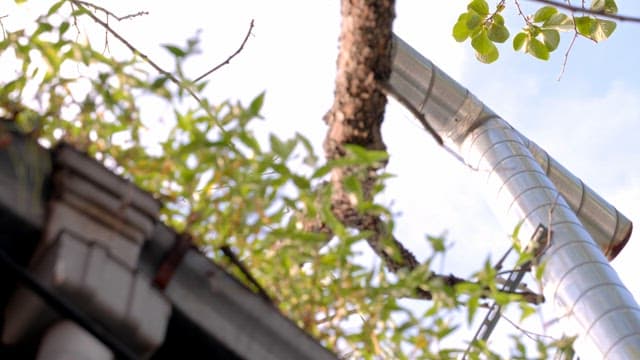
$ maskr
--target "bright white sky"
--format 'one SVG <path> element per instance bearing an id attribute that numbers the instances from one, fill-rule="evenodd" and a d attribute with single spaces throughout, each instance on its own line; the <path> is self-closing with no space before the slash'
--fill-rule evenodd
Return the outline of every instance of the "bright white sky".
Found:
<path id="1" fill-rule="evenodd" d="M 445 2 L 398 0 L 395 32 L 463 85 L 523 133 L 536 142 L 635 222 L 640 224 L 640 150 L 636 139 L 640 134 L 640 50 L 637 46 L 640 24 L 621 23 L 611 39 L 597 46 L 581 38 L 573 48 L 562 81 L 557 80 L 569 38 L 564 36 L 560 47 L 548 63 L 511 51 L 510 41 L 501 48 L 501 59 L 489 66 L 477 63 L 467 44 L 457 44 L 451 36 L 451 27 L 466 5 L 465 1 Z M 190 0 L 175 2 L 110 0 L 107 7 L 119 15 L 147 9 L 150 15 L 118 24 L 110 23 L 138 48 L 168 69 L 172 68 L 171 60 L 159 45 L 165 43 L 182 44 L 200 28 L 203 53 L 200 60 L 191 64 L 190 73 L 194 78 L 236 50 L 253 18 L 256 26 L 243 52 L 228 65 L 211 76 L 210 95 L 215 100 L 240 99 L 247 103 L 265 89 L 267 94 L 263 121 L 259 128 L 261 135 L 273 132 L 283 136 L 299 131 L 312 139 L 320 151 L 326 128 L 321 119 L 332 103 L 340 17 L 338 1 L 273 1 L 245 0 L 201 2 Z M 428 254 L 424 234 L 438 235 L 446 231 L 448 240 L 455 244 L 441 270 L 466 276 L 481 264 L 490 252 L 495 260 L 509 245 L 509 229 L 502 229 L 486 204 L 483 191 L 463 165 L 437 146 L 416 120 L 393 101 L 388 108 L 383 133 L 391 158 L 388 170 L 398 176 L 389 182 L 384 200 L 402 214 L 397 218 L 396 235 L 423 260 Z M 636 258 L 640 250 L 640 235 L 636 234 L 612 265 L 636 298 L 640 300 L 640 280 Z M 2 9 L 0 15 L 9 14 L 2 22 L 8 30 L 20 27 L 20 11 L 34 11 L 23 6 L 16 10 L 11 3 L 11 11 Z M 640 15 L 640 3 L 630 0 L 617 0 L 621 14 Z M 512 34 L 522 25 L 510 4 L 506 14 L 512 16 Z M 111 51 L 117 51 L 116 39 L 110 39 Z M 92 41 L 102 41 L 101 35 Z"/>

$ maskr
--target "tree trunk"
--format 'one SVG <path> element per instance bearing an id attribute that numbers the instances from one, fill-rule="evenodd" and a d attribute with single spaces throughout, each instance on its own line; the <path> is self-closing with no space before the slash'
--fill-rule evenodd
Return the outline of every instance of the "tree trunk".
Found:
<path id="1" fill-rule="evenodd" d="M 394 0 L 342 0 L 342 22 L 334 103 L 324 118 L 329 127 L 324 144 L 325 153 L 328 160 L 339 158 L 346 155 L 344 144 L 358 145 L 371 150 L 386 150 L 381 134 L 381 129 L 386 103 L 386 98 L 381 85 L 386 83 L 391 71 L 392 22 L 394 17 Z M 372 201 L 372 189 L 377 180 L 377 171 L 384 163 L 376 167 L 342 167 L 334 169 L 331 174 L 332 208 L 334 215 L 346 226 L 371 233 L 367 240 L 372 249 L 382 258 L 389 270 L 395 272 L 402 269 L 410 271 L 416 268 L 419 264 L 414 255 L 401 244 L 390 232 L 388 225 L 376 214 L 364 214 L 357 211 L 355 200 L 345 189 L 343 183 L 346 176 L 355 175 L 360 180 L 366 201 Z M 431 272 L 425 282 L 438 281 L 443 285 L 450 286 L 469 281 L 452 275 L 442 275 Z M 307 230 L 324 233 L 330 237 L 332 231 L 317 218 L 307 220 L 305 226 Z M 540 301 L 539 295 L 527 290 L 517 292 L 526 300 L 534 304 Z M 432 292 L 420 286 L 415 291 L 415 296 L 425 299 L 432 299 Z"/>
<path id="2" fill-rule="evenodd" d="M 344 155 L 343 144 L 355 144 L 370 149 L 385 150 L 380 131 L 386 104 L 386 95 L 379 89 L 378 82 L 385 82 L 391 73 L 391 29 L 394 16 L 394 1 L 390 0 L 369 1 L 365 0 L 343 0 L 341 8 L 342 22 L 334 104 L 325 117 L 329 129 L 324 146 L 327 158 L 333 159 Z"/>
<path id="3" fill-rule="evenodd" d="M 344 145 L 349 144 L 358 145 L 370 150 L 386 150 L 381 134 L 381 126 L 387 101 L 380 85 L 386 82 L 391 72 L 392 23 L 394 15 L 394 0 L 343 0 L 341 5 L 342 21 L 334 103 L 324 118 L 329 127 L 324 143 L 324 149 L 328 160 L 339 158 L 346 154 Z M 361 182 L 366 201 L 372 200 L 372 189 L 376 181 L 376 174 L 379 166 L 362 168 L 352 167 L 334 169 L 331 175 L 332 197 L 332 208 L 335 216 L 347 226 L 374 233 L 367 241 L 377 254 L 383 258 L 390 270 L 395 271 L 401 268 L 412 269 L 418 264 L 414 256 L 392 237 L 383 221 L 376 215 L 358 213 L 355 208 L 354 198 L 345 191 L 343 181 L 346 176 L 355 175 Z M 395 242 L 395 246 L 384 246 Z M 391 253 L 395 247 L 398 253 Z"/>

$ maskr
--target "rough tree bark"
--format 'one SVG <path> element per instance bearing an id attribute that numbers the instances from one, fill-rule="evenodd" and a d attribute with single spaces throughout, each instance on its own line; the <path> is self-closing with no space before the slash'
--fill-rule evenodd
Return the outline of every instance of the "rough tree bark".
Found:
<path id="1" fill-rule="evenodd" d="M 391 72 L 392 23 L 395 15 L 393 0 L 343 0 L 341 6 L 342 24 L 341 29 L 334 102 L 325 119 L 329 127 L 324 144 L 324 149 L 328 160 L 345 156 L 345 144 L 359 145 L 370 150 L 386 150 L 381 134 L 381 128 L 387 100 L 379 84 L 385 83 Z M 362 231 L 370 231 L 374 234 L 368 239 L 369 244 L 379 256 L 383 258 L 390 270 L 395 271 L 401 268 L 413 269 L 418 263 L 413 255 L 391 236 L 384 222 L 376 215 L 361 214 L 356 211 L 354 200 L 344 189 L 343 181 L 346 176 L 355 175 L 360 179 L 366 200 L 371 200 L 373 187 L 376 181 L 377 167 L 362 168 L 349 167 L 334 169 L 331 175 L 332 197 L 332 208 L 335 216 L 347 226 L 356 228 Z M 386 244 L 395 244 L 399 255 L 391 255 Z"/>
<path id="2" fill-rule="evenodd" d="M 394 0 L 342 0 L 341 7 L 342 18 L 334 102 L 324 119 L 329 127 L 324 143 L 324 149 L 328 160 L 336 159 L 346 155 L 345 145 L 349 144 L 358 145 L 370 150 L 387 150 L 380 133 L 387 101 L 382 89 L 391 73 L 392 23 L 395 15 L 394 8 Z M 376 174 L 385 164 L 369 167 L 341 167 L 332 170 L 330 183 L 332 208 L 334 214 L 345 226 L 372 233 L 367 240 L 376 254 L 383 259 L 388 269 L 394 272 L 415 269 L 419 264 L 414 255 L 407 249 L 391 233 L 387 224 L 376 214 L 359 213 L 356 209 L 355 197 L 349 195 L 343 184 L 344 178 L 355 175 L 361 183 L 366 201 L 371 201 L 373 196 L 373 188 L 377 180 Z M 328 238 L 332 235 L 330 230 L 319 218 L 311 219 L 304 221 L 306 230 L 324 233 Z M 468 281 L 453 275 L 444 275 L 431 273 L 425 281 L 438 280 L 445 285 L 451 286 Z M 529 290 L 518 292 L 529 302 L 537 303 L 541 300 L 538 295 Z M 415 296 L 425 299 L 431 299 L 433 294 L 429 291 L 421 288 L 416 290 Z"/>

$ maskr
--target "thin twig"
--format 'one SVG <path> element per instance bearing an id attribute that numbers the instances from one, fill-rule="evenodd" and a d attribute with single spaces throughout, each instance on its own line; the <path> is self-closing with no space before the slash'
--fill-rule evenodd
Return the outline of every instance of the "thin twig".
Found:
<path id="1" fill-rule="evenodd" d="M 407 101 L 400 97 L 396 97 L 394 93 L 391 90 L 388 84 L 383 84 L 377 83 L 378 89 L 386 95 L 392 97 L 398 101 L 402 105 L 404 109 L 408 110 L 414 117 L 420 121 L 424 128 L 434 139 L 440 146 L 446 147 L 442 138 L 427 120 L 425 116 L 417 109 Z M 456 155 L 453 151 L 452 154 Z M 463 162 L 465 160 L 460 160 Z"/>
<path id="2" fill-rule="evenodd" d="M 632 16 L 622 15 L 607 13 L 603 11 L 598 11 L 590 9 L 583 7 L 579 7 L 564 3 L 552 0 L 529 0 L 527 1 L 537 2 L 558 7 L 567 10 L 574 12 L 580 12 L 614 20 L 623 21 L 635 22 L 640 23 L 640 18 Z"/>
<path id="3" fill-rule="evenodd" d="M 220 130 L 222 134 L 226 134 L 227 132 L 211 111 L 208 106 L 205 105 L 200 97 L 194 92 L 190 86 L 185 86 L 185 84 L 175 76 L 158 65 L 145 54 L 143 53 L 135 47 L 122 36 L 114 30 L 104 21 L 91 12 L 87 11 L 86 14 L 110 33 L 136 55 L 140 56 L 143 60 L 160 73 L 165 76 L 179 87 L 185 91 L 200 104 L 202 108 L 212 120 Z M 72 4 L 81 9 L 86 9 L 80 0 L 70 0 Z M 235 148 L 234 144 L 230 142 L 229 145 Z"/>
<path id="4" fill-rule="evenodd" d="M 555 340 L 555 338 L 549 335 L 541 334 L 533 332 L 534 331 L 527 330 L 518 325 L 513 321 L 503 314 L 500 316 L 521 332 L 526 336 L 532 340 L 535 341 L 539 340 L 539 338 L 545 338 L 553 340 Z"/>
<path id="5" fill-rule="evenodd" d="M 555 196 L 554 201 L 551 206 L 548 213 L 548 225 L 547 229 L 548 229 L 546 236 L 546 240 L 545 238 L 546 243 L 544 247 L 539 254 L 540 256 L 545 251 L 551 246 L 552 236 L 553 231 L 552 226 L 552 217 L 557 205 L 558 205 L 558 201 L 560 200 L 560 192 L 557 191 Z"/>
<path id="6" fill-rule="evenodd" d="M 8 15 L 3 15 L 1 16 L 0 17 L 0 26 L 3 36 L 3 40 L 6 40 L 6 32 L 4 26 L 2 22 L 2 18 L 3 19 L 8 17 Z"/>
<path id="7" fill-rule="evenodd" d="M 240 260 L 231 249 L 229 245 L 224 245 L 219 248 L 223 253 L 241 272 L 245 276 L 249 282 L 253 284 L 257 290 L 260 296 L 269 302 L 273 304 L 274 300 L 269 295 L 266 291 L 248 269 Z"/>
<path id="8" fill-rule="evenodd" d="M 504 262 L 513 249 L 513 246 L 511 246 L 503 255 L 499 260 L 494 266 L 494 268 L 496 271 L 500 271 L 502 269 L 503 265 Z"/>
<path id="9" fill-rule="evenodd" d="M 80 0 L 73 0 L 74 3 L 82 5 L 93 9 L 96 11 L 100 11 L 109 16 L 113 17 L 119 21 L 126 20 L 141 16 L 147 15 L 150 13 L 146 11 L 141 11 L 123 16 L 118 16 L 109 10 L 100 6 L 96 5 L 92 3 Z"/>
<path id="10" fill-rule="evenodd" d="M 518 0 L 514 0 L 517 10 L 519 14 L 524 20 L 527 25 L 532 25 L 532 24 L 528 16 L 525 15 L 521 8 L 520 3 Z"/>
<path id="11" fill-rule="evenodd" d="M 568 61 L 569 55 L 579 34 L 576 30 L 569 46 L 566 51 L 564 55 L 564 59 L 562 64 L 561 71 L 556 81 L 560 81 L 564 74 Z"/>
<path id="12" fill-rule="evenodd" d="M 217 70 L 223 66 L 229 64 L 232 59 L 241 52 L 246 44 L 254 26 L 254 21 L 252 18 L 248 31 L 239 48 L 224 61 L 214 67 L 197 78 L 192 82 L 196 83 Z"/>
<path id="13" fill-rule="evenodd" d="M 103 54 L 106 53 L 110 53 L 109 42 L 109 38 L 108 33 L 109 32 L 105 31 L 104 36 L 104 45 Z M 109 21 L 109 16 L 107 16 L 106 21 L 107 25 Z"/>
<path id="14" fill-rule="evenodd" d="M 489 16 L 486 19 L 483 23 L 484 24 L 490 25 L 493 21 L 496 15 L 497 15 L 503 10 L 505 6 L 506 0 L 500 0 L 496 6 L 496 10 Z"/>

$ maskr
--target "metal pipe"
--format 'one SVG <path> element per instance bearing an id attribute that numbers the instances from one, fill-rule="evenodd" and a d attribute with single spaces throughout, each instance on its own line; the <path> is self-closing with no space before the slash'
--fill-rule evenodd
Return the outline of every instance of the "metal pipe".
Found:
<path id="1" fill-rule="evenodd" d="M 486 119 L 496 115 L 467 90 L 398 37 L 394 36 L 394 54 L 391 77 L 387 85 L 387 91 L 413 112 L 428 130 L 433 129 L 445 142 L 446 146 L 457 147 L 463 136 Z M 521 134 L 516 132 L 545 172 L 580 219 L 609 260 L 613 259 L 628 242 L 632 229 L 631 221 L 550 156 L 541 148 Z"/>
<path id="2" fill-rule="evenodd" d="M 538 225 L 543 223 L 551 232 L 551 237 L 541 261 L 545 264 L 542 283 L 546 298 L 551 299 L 563 318 L 569 319 L 580 338 L 577 350 L 583 350 L 590 345 L 599 351 L 603 358 L 633 358 L 640 353 L 640 309 L 630 293 L 624 286 L 590 235 L 541 168 L 517 133 L 502 119 L 495 117 L 483 122 L 466 136 L 461 148 L 462 156 L 470 163 L 480 168 L 491 169 L 486 173 L 480 173 L 486 180 L 499 212 L 505 213 L 510 229 L 522 223 L 520 231 L 524 239 L 532 235 Z"/>
<path id="3" fill-rule="evenodd" d="M 632 232 L 632 222 L 613 206 L 601 197 L 581 180 L 565 168 L 534 142 L 519 134 L 522 140 L 547 175 L 552 181 L 573 210 L 603 251 L 606 257 L 610 260 L 616 257 L 629 240 Z"/>
<path id="4" fill-rule="evenodd" d="M 396 36 L 392 75 L 387 90 L 406 105 L 413 107 L 412 112 L 422 116 L 421 120 L 431 128 L 479 174 L 486 177 L 488 187 L 495 197 L 494 206 L 506 213 L 507 227 L 511 230 L 521 223 L 520 234 L 522 238 L 530 238 L 541 223 L 550 230 L 551 236 L 541 260 L 545 263 L 542 280 L 546 298 L 551 299 L 562 317 L 568 320 L 579 336 L 576 345 L 580 354 L 593 356 L 585 349 L 595 349 L 606 359 L 636 358 L 640 352 L 640 309 L 630 293 L 624 286 L 603 254 L 611 245 L 609 239 L 600 239 L 597 245 L 586 227 L 581 224 L 574 211 L 594 214 L 599 207 L 607 208 L 593 192 L 582 191 L 581 197 L 591 197 L 589 201 L 580 201 L 576 209 L 572 209 L 551 179 L 554 173 L 562 173 L 561 178 L 574 179 L 568 171 L 555 167 L 549 177 L 528 148 L 532 146 L 515 130 L 486 107 L 467 90 L 453 80 Z M 566 197 L 572 197 L 578 186 L 560 188 L 570 193 Z M 587 206 L 596 206 L 595 210 L 584 211 Z M 549 166 L 557 166 L 556 162 L 548 162 Z M 582 216 L 586 223 L 590 220 L 588 216 Z"/>

